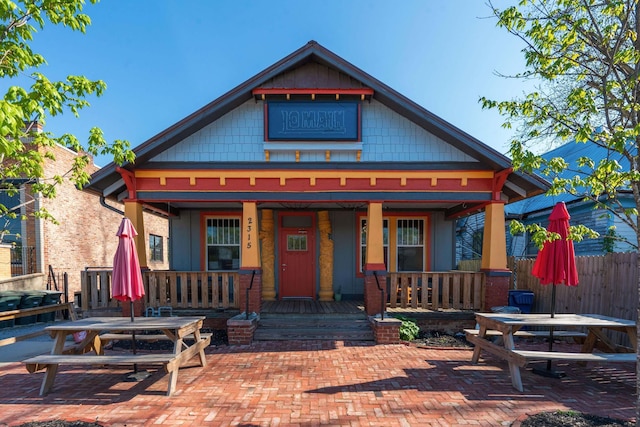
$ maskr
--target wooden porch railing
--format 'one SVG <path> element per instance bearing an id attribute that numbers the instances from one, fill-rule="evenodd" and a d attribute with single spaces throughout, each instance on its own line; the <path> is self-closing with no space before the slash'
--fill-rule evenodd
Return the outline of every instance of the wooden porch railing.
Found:
<path id="1" fill-rule="evenodd" d="M 239 308 L 239 273 L 202 272 L 148 271 L 143 273 L 143 280 L 145 288 L 144 302 L 146 307 L 154 307 L 168 306 L 173 308 L 208 309 L 216 309 Z M 82 296 L 81 307 L 83 311 L 118 307 L 118 301 L 111 297 L 111 284 L 112 270 L 108 269 L 82 271 L 81 276 L 81 286 Z"/>
<path id="2" fill-rule="evenodd" d="M 480 310 L 482 305 L 482 287 L 484 283 L 484 273 L 457 271 L 451 272 L 389 273 L 387 281 L 388 305 L 392 308 L 456 309 Z M 201 272 L 147 271 L 143 273 L 145 292 L 144 302 L 146 307 L 158 308 L 165 305 L 173 308 L 208 309 L 239 308 L 239 273 Z M 83 311 L 118 307 L 119 302 L 111 297 L 111 280 L 112 272 L 109 268 L 83 271 L 81 275 L 82 296 L 81 307 Z"/>
<path id="3" fill-rule="evenodd" d="M 482 289 L 484 282 L 484 273 L 465 271 L 457 271 L 454 272 L 391 273 L 388 274 L 388 303 L 390 308 L 418 308 L 434 310 L 441 309 L 457 309 L 480 310 L 482 306 Z"/>

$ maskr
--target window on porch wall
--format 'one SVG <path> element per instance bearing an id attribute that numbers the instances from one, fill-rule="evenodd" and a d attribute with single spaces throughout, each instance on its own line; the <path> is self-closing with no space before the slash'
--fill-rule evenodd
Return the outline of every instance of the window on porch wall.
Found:
<path id="1" fill-rule="evenodd" d="M 207 258 L 206 263 L 208 271 L 219 271 L 238 270 L 240 266 L 240 249 L 241 241 L 240 230 L 241 232 L 240 218 L 207 218 L 206 223 L 206 254 Z"/>
<path id="2" fill-rule="evenodd" d="M 397 271 L 417 271 L 421 272 L 424 271 L 424 220 L 420 219 L 399 219 L 397 222 Z"/>
<path id="3" fill-rule="evenodd" d="M 395 272 L 421 272 L 425 270 L 425 220 L 422 218 L 393 218 L 393 222 L 388 219 L 383 219 L 384 262 L 388 272 L 389 270 L 389 257 L 394 257 L 396 262 L 395 267 Z M 361 251 L 360 272 L 364 272 L 364 267 L 366 263 L 366 219 L 362 218 L 360 230 L 360 247 Z M 395 246 L 390 246 L 389 241 L 389 232 L 396 234 Z M 392 226 L 390 231 L 389 223 Z"/>

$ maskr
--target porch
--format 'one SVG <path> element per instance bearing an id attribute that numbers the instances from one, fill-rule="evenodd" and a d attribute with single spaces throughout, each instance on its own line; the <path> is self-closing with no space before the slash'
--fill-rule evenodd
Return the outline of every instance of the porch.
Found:
<path id="1" fill-rule="evenodd" d="M 283 314 L 290 313 L 336 313 L 354 314 L 365 310 L 364 301 L 326 301 L 303 298 L 285 298 L 271 301 L 263 299 L 259 308 L 241 304 L 241 274 L 234 272 L 227 273 L 204 271 L 178 272 L 172 271 L 145 271 L 143 275 L 145 290 L 142 309 L 168 307 L 173 310 L 188 309 L 237 312 L 246 311 L 270 312 Z M 390 273 L 381 284 L 386 296 L 386 313 L 413 313 L 443 311 L 478 311 L 482 309 L 482 299 L 485 273 L 460 271 L 448 272 Z M 81 294 L 79 304 L 82 311 L 117 310 L 122 304 L 111 297 L 111 283 L 112 269 L 87 269 L 81 273 Z"/>
<path id="2" fill-rule="evenodd" d="M 482 295 L 485 282 L 483 273 L 453 271 L 449 272 L 390 273 L 385 281 L 386 297 L 385 317 L 405 316 L 414 319 L 422 329 L 456 332 L 474 325 L 474 313 L 482 309 Z M 170 307 L 173 313 L 206 315 L 208 327 L 222 329 L 226 327 L 226 320 L 244 311 L 255 312 L 254 306 L 247 307 L 240 303 L 241 287 L 241 274 L 234 272 L 226 273 L 201 271 L 187 272 L 161 271 L 148 271 L 143 274 L 145 289 L 145 298 L 136 303 L 138 314 L 142 315 L 151 308 L 157 312 L 159 307 Z M 323 301 L 303 298 L 286 298 L 272 301 L 261 301 L 259 310 L 262 315 L 289 315 L 296 318 L 315 316 L 352 318 L 356 316 L 366 318 L 364 300 Z M 111 269 L 97 269 L 82 271 L 82 290 L 79 307 L 87 315 L 104 315 L 106 311 L 118 316 L 130 306 L 111 298 Z"/>

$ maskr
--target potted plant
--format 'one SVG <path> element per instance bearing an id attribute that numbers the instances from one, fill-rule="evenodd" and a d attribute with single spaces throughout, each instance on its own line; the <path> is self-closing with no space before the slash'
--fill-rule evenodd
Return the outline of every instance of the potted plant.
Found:
<path id="1" fill-rule="evenodd" d="M 341 301 L 342 299 L 341 287 L 339 287 L 335 290 L 334 295 L 335 302 L 336 301 Z"/>

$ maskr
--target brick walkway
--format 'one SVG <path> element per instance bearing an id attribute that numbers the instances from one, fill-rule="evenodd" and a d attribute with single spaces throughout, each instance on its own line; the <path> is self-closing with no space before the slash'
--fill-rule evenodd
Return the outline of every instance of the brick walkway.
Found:
<path id="1" fill-rule="evenodd" d="M 556 409 L 579 411 L 621 418 L 633 418 L 635 414 L 635 374 L 633 364 L 593 365 L 583 368 L 576 365 L 554 365 L 568 374 L 561 380 L 537 376 L 529 370 L 522 370 L 525 393 L 520 393 L 512 388 L 506 364 L 486 355 L 479 365 L 470 365 L 471 352 L 467 350 L 425 349 L 401 345 L 374 346 L 360 343 L 311 341 L 307 342 L 262 342 L 251 346 L 211 348 L 207 350 L 207 367 L 182 368 L 179 375 L 176 395 L 166 398 L 167 377 L 158 372 L 139 384 L 122 381 L 128 370 L 62 367 L 50 394 L 44 397 L 37 395 L 44 373 L 30 374 L 18 363 L 0 367 L 0 426 L 15 426 L 27 421 L 58 419 L 96 421 L 105 426 L 200 426 L 204 425 L 283 426 L 346 425 L 353 426 L 507 426 L 527 414 Z"/>

